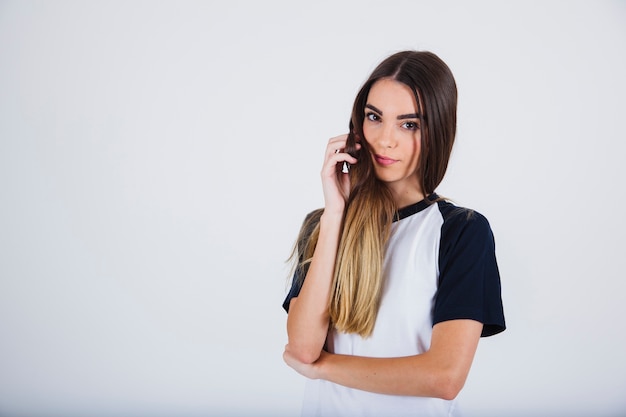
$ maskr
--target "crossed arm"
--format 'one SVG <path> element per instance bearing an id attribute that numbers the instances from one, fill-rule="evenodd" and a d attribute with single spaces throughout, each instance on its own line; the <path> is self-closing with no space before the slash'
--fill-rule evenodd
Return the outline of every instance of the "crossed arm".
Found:
<path id="1" fill-rule="evenodd" d="M 322 350 L 318 359 L 312 363 L 306 363 L 299 360 L 297 355 L 288 344 L 283 355 L 286 363 L 304 376 L 314 379 L 322 379 L 353 388 L 384 394 L 433 397 L 447 399 L 454 399 L 462 388 L 469 372 L 482 330 L 482 323 L 472 320 L 451 320 L 434 325 L 430 349 L 425 353 L 413 356 L 390 358 L 378 358 L 331 354 Z"/>

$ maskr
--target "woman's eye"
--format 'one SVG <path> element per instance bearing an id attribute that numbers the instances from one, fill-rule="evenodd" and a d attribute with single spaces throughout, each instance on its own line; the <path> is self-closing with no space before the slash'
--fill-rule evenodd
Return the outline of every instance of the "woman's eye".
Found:
<path id="1" fill-rule="evenodd" d="M 366 114 L 366 118 L 371 121 L 379 121 L 380 119 L 378 115 L 374 113 L 370 112 Z"/>
<path id="2" fill-rule="evenodd" d="M 419 127 L 418 123 L 410 121 L 408 121 L 403 124 L 403 127 L 409 130 L 418 130 L 419 128 Z"/>

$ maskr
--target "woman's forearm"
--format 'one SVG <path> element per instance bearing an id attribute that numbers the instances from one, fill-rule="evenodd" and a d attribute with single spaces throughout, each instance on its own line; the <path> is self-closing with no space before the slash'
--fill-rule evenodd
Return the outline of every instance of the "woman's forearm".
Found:
<path id="1" fill-rule="evenodd" d="M 366 391 L 391 395 L 397 395 L 435 397 L 449 399 L 453 399 L 462 386 L 452 382 L 457 380 L 431 361 L 427 353 L 408 357 L 390 358 L 377 358 L 327 354 L 321 362 L 319 370 L 321 379 L 325 379 L 338 384 Z"/>
<path id="2" fill-rule="evenodd" d="M 316 248 L 299 296 L 291 300 L 287 322 L 288 344 L 287 349 L 302 362 L 307 363 L 316 362 L 325 343 L 329 325 L 328 304 L 331 285 L 332 281 L 342 219 L 340 214 L 324 213 L 320 220 L 320 231 Z"/>
<path id="3" fill-rule="evenodd" d="M 379 358 L 332 354 L 324 352 L 314 364 L 306 364 L 298 361 L 287 352 L 285 356 L 287 363 L 303 375 L 313 379 L 322 379 L 352 388 L 383 394 L 431 397 L 450 399 L 454 399 L 463 386 L 469 373 L 483 324 L 472 320 L 453 320 L 435 325 L 431 346 L 427 352 L 413 356 L 390 358 Z"/>

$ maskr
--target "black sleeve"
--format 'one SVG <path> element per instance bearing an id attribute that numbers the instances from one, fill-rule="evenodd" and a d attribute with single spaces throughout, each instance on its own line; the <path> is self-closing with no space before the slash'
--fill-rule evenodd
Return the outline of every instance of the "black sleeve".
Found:
<path id="1" fill-rule="evenodd" d="M 439 262 L 440 274 L 433 315 L 433 324 L 454 319 L 474 319 L 484 324 L 481 336 L 486 337 L 502 332 L 506 329 L 501 296 L 501 282 L 495 254 L 495 244 L 493 234 L 487 219 L 477 212 L 465 209 L 455 208 L 444 215 L 441 238 Z"/>
<path id="2" fill-rule="evenodd" d="M 308 214 L 303 222 L 300 233 L 300 238 L 297 243 L 298 259 L 299 264 L 303 261 L 304 254 L 303 251 L 313 231 L 318 224 L 324 209 L 318 209 Z M 308 264 L 296 267 L 294 275 L 292 278 L 291 287 L 282 305 L 284 310 L 288 313 L 291 299 L 298 296 L 302 287 L 308 268 Z"/>
<path id="3" fill-rule="evenodd" d="M 293 276 L 292 281 L 291 287 L 282 305 L 284 310 L 288 313 L 291 299 L 298 296 L 303 284 L 304 278 L 296 271 Z"/>

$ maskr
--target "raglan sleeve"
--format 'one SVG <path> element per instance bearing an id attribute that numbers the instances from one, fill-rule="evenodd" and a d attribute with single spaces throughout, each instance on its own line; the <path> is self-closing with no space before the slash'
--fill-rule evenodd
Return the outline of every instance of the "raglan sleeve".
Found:
<path id="1" fill-rule="evenodd" d="M 433 313 L 433 325 L 444 321 L 456 319 L 472 319 L 483 323 L 482 337 L 494 335 L 504 331 L 506 327 L 501 294 L 501 282 L 496 257 L 494 236 L 487 219 L 479 213 L 465 209 L 459 209 L 444 221 L 442 228 L 439 259 L 439 278 Z"/>
<path id="2" fill-rule="evenodd" d="M 308 264 L 302 264 L 304 256 L 304 249 L 313 231 L 319 222 L 323 211 L 322 209 L 318 209 L 307 214 L 301 228 L 300 234 L 300 238 L 297 243 L 298 259 L 298 265 L 296 268 L 291 280 L 291 285 L 282 305 L 283 309 L 288 313 L 291 300 L 299 295 L 301 289 L 308 269 Z"/>
<path id="3" fill-rule="evenodd" d="M 301 276 L 303 272 L 296 271 L 293 276 L 290 289 L 286 296 L 284 301 L 282 305 L 284 310 L 288 313 L 289 311 L 290 303 L 293 298 L 298 296 L 302 287 L 303 282 L 305 277 Z"/>

